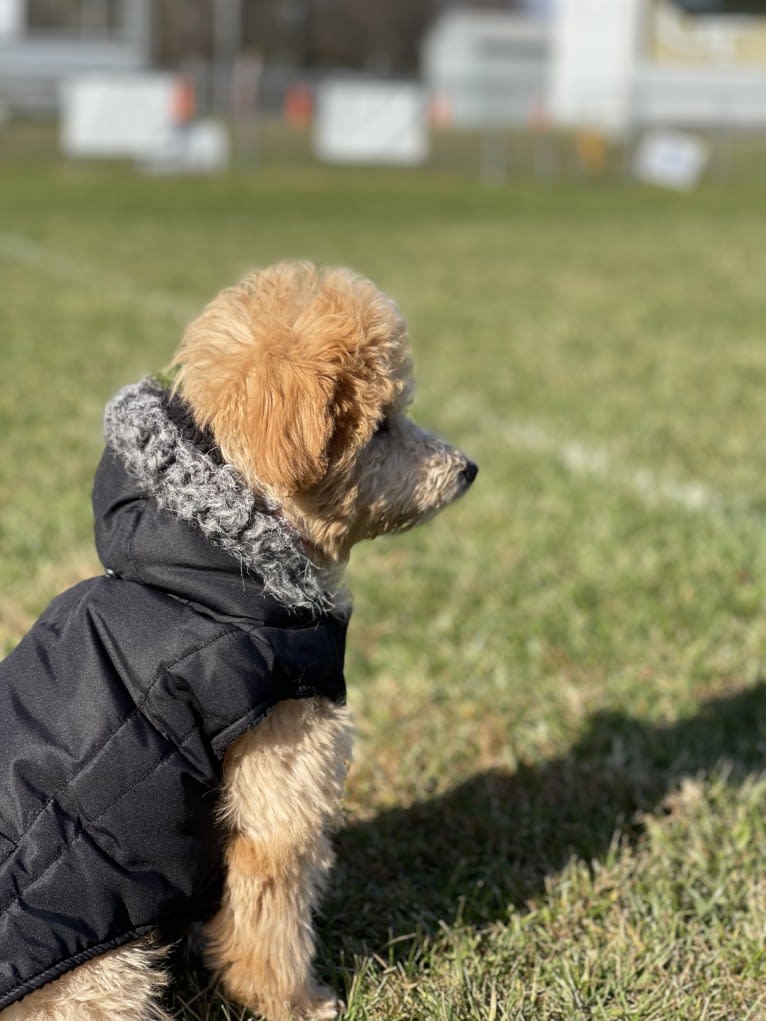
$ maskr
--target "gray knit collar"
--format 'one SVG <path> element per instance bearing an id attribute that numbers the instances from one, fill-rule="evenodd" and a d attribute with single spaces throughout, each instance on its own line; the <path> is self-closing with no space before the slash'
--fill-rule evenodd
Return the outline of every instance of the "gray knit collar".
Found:
<path id="1" fill-rule="evenodd" d="M 279 504 L 265 494 L 253 491 L 236 468 L 224 462 L 211 435 L 197 429 L 184 403 L 149 377 L 123 388 L 106 406 L 104 419 L 105 441 L 140 487 L 157 502 L 160 508 L 197 527 L 212 544 L 229 552 L 262 579 L 264 591 L 286 606 L 311 610 L 318 614 L 346 608 L 345 594 L 338 593 L 335 572 L 322 571 L 312 563 L 303 548 L 297 533 L 280 514 Z"/>

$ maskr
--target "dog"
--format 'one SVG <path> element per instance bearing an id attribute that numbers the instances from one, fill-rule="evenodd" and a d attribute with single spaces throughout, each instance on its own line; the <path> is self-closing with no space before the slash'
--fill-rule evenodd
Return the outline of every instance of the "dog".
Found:
<path id="1" fill-rule="evenodd" d="M 345 699 L 343 650 L 350 603 L 341 578 L 353 544 L 363 539 L 403 531 L 432 517 L 467 491 L 479 470 L 462 452 L 417 427 L 407 413 L 414 389 L 406 323 L 393 301 L 352 271 L 288 262 L 257 271 L 218 294 L 187 329 L 165 382 L 148 378 L 119 392 L 105 411 L 106 450 L 93 484 L 97 548 L 106 573 L 59 596 L 0 669 L 0 1020 L 14 1021 L 159 1021 L 166 976 L 166 942 L 192 923 L 202 921 L 206 960 L 229 998 L 273 1021 L 337 1018 L 344 1004 L 312 976 L 315 941 L 311 920 L 333 860 L 331 837 L 341 822 L 341 802 L 352 746 L 352 726 Z"/>

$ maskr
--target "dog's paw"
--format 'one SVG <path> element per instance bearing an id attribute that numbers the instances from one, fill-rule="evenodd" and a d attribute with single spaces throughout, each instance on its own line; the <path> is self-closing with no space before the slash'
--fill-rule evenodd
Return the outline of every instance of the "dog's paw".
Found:
<path id="1" fill-rule="evenodd" d="M 315 985 L 308 996 L 292 1005 L 292 1017 L 297 1021 L 336 1021 L 341 1015 L 345 1009 L 345 1004 L 330 987 L 322 985 Z"/>
<path id="2" fill-rule="evenodd" d="M 256 1017 L 268 1021 L 337 1021 L 347 1006 L 328 986 L 313 984 L 307 989 L 290 999 L 278 1001 L 274 998 L 265 999 L 262 996 L 257 1004 L 251 1004 L 251 1008 L 257 1011 Z M 256 1021 L 255 1017 L 247 1021 Z"/>

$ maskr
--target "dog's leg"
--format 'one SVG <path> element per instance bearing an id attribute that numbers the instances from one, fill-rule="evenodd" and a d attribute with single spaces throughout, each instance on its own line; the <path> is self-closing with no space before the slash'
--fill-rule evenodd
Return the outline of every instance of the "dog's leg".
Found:
<path id="1" fill-rule="evenodd" d="M 343 1007 L 331 990 L 316 983 L 311 972 L 315 946 L 311 917 L 333 860 L 329 835 L 341 821 L 341 801 L 351 749 L 351 725 L 347 710 L 320 698 L 281 703 L 260 725 L 233 744 L 225 759 L 222 812 L 229 833 L 226 851 L 227 874 L 222 908 L 207 928 L 210 963 L 221 976 L 228 996 L 273 1020 L 335 1018 Z"/>
<path id="2" fill-rule="evenodd" d="M 162 968 L 164 950 L 157 947 L 152 938 L 146 938 L 93 959 L 29 995 L 0 1013 L 0 1021 L 172 1021 L 159 1005 L 159 997 L 167 982 L 167 977 Z"/>

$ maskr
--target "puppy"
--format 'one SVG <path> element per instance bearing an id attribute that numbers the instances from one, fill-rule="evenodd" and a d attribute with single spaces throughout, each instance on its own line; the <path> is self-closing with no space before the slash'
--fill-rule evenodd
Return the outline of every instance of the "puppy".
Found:
<path id="1" fill-rule="evenodd" d="M 93 485 L 97 545 L 106 573 L 59 596 L 0 668 L 0 1009 L 1 1021 L 147 1021 L 162 1018 L 163 946 L 194 921 L 203 921 L 207 958 L 229 998 L 274 1021 L 336 1018 L 343 1004 L 312 976 L 312 915 L 332 862 L 330 837 L 341 821 L 341 800 L 352 741 L 343 674 L 343 648 L 350 607 L 340 577 L 353 544 L 364 538 L 403 531 L 433 516 L 469 489 L 478 468 L 456 449 L 417 428 L 407 414 L 413 386 L 405 322 L 393 302 L 351 271 L 285 263 L 252 274 L 217 296 L 188 328 L 176 357 L 172 387 L 147 379 L 120 392 L 105 411 L 106 450 Z"/>

